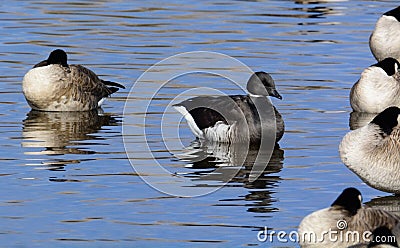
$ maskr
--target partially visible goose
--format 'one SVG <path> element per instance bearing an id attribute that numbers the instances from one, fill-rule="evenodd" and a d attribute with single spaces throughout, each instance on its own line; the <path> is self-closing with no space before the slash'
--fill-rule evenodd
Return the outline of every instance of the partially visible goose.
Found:
<path id="1" fill-rule="evenodd" d="M 372 240 L 368 243 L 351 246 L 348 248 L 390 248 L 399 247 L 397 242 L 397 238 L 395 234 L 388 228 L 384 226 L 383 226 L 376 228 L 372 233 L 371 237 L 368 239 Z M 399 225 L 398 225 L 394 228 L 397 229 Z"/>
<path id="2" fill-rule="evenodd" d="M 319 210 L 310 214 L 303 219 L 299 226 L 298 231 L 301 247 L 322 247 L 326 248 L 331 247 L 339 248 L 357 244 L 363 242 L 363 232 L 371 232 L 380 227 L 386 227 L 391 230 L 400 222 L 400 217 L 386 211 L 376 208 L 362 207 L 362 197 L 360 191 L 355 188 L 346 188 L 332 204 L 330 207 Z M 346 238 L 350 232 L 359 234 L 358 239 Z M 327 232 L 335 232 L 331 239 Z M 311 234 L 315 234 L 314 238 L 309 238 Z"/>
<path id="3" fill-rule="evenodd" d="M 395 58 L 385 58 L 385 59 L 369 67 L 363 71 L 359 80 L 353 86 L 350 93 L 350 103 L 353 110 L 357 112 L 378 113 L 391 106 L 400 106 L 400 70 L 399 72 L 400 64 Z"/>
<path id="4" fill-rule="evenodd" d="M 397 107 L 389 107 L 379 114 L 367 125 L 361 128 L 351 131 L 345 135 L 340 144 L 339 151 L 342 162 L 351 170 L 355 173 L 365 182 L 372 187 L 386 192 L 390 192 L 400 194 L 400 134 L 399 119 L 400 109 Z"/>
<path id="5" fill-rule="evenodd" d="M 369 43 L 371 51 L 375 58 L 380 61 L 388 57 L 393 57 L 400 61 L 400 6 L 397 7 L 383 14 L 378 20 L 376 24 L 375 28 L 370 37 Z"/>
<path id="6" fill-rule="evenodd" d="M 191 130 L 200 139 L 210 140 L 218 142 L 231 143 L 244 142 L 250 136 L 249 143 L 256 143 L 260 141 L 262 127 L 274 133 L 276 143 L 282 138 L 284 131 L 284 123 L 281 114 L 272 106 L 274 113 L 271 113 L 270 120 L 275 119 L 275 123 L 267 122 L 262 124 L 255 103 L 266 104 L 261 101 L 268 100 L 262 97 L 271 96 L 281 99 L 283 99 L 276 89 L 274 81 L 268 73 L 260 71 L 253 74 L 248 81 L 247 88 L 249 95 L 213 96 L 201 96 L 189 99 L 174 105 L 175 109 L 181 113 L 186 119 Z M 267 106 L 263 105 L 265 108 L 259 111 L 268 111 Z"/>
<path id="7" fill-rule="evenodd" d="M 23 79 L 23 92 L 28 103 L 33 110 L 48 111 L 86 111 L 96 109 L 100 106 L 104 99 L 121 88 L 125 88 L 123 85 L 113 82 L 101 80 L 94 72 L 80 65 L 69 65 L 67 62 L 67 54 L 62 49 L 57 49 L 52 51 L 47 59 L 37 64 L 30 70 L 26 73 Z"/>

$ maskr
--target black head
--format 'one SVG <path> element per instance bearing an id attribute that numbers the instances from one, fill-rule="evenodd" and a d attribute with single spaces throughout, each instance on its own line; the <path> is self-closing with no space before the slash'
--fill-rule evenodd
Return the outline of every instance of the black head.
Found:
<path id="1" fill-rule="evenodd" d="M 385 13 L 383 14 L 387 16 L 392 16 L 396 18 L 399 22 L 400 20 L 400 6 L 398 6 L 398 7 L 389 11 Z"/>
<path id="2" fill-rule="evenodd" d="M 348 211 L 351 215 L 355 215 L 362 205 L 362 197 L 360 191 L 355 188 L 351 187 L 350 188 L 346 188 L 339 196 L 331 205 L 332 206 L 339 206 L 343 208 Z"/>
<path id="3" fill-rule="evenodd" d="M 393 130 L 393 128 L 397 126 L 398 124 L 397 118 L 400 113 L 400 109 L 397 107 L 388 107 L 383 111 L 376 116 L 371 122 L 372 123 L 378 125 L 385 134 L 390 135 Z"/>
<path id="4" fill-rule="evenodd" d="M 397 72 L 400 67 L 400 63 L 395 59 L 390 57 L 389 58 L 385 58 L 385 59 L 371 66 L 381 67 L 379 68 L 381 68 L 385 71 L 388 76 L 392 76 Z"/>
<path id="5" fill-rule="evenodd" d="M 67 56 L 66 52 L 60 49 L 55 49 L 57 50 L 52 51 L 49 56 L 47 60 L 48 65 L 53 64 L 59 64 L 65 67 L 67 67 L 68 66 L 67 61 Z"/>
<path id="6" fill-rule="evenodd" d="M 268 73 L 261 71 L 253 74 L 250 78 L 247 84 L 247 88 L 248 92 L 254 95 L 268 96 L 272 96 L 278 98 L 278 99 L 282 99 L 282 97 L 278 92 L 275 87 L 275 85 L 274 81 Z"/>
<path id="7" fill-rule="evenodd" d="M 396 247 L 398 247 L 396 239 L 396 237 L 387 227 L 383 226 L 376 228 L 372 233 L 372 239 L 368 247 L 369 248 L 375 247 L 381 244 L 385 244 L 390 245 Z"/>

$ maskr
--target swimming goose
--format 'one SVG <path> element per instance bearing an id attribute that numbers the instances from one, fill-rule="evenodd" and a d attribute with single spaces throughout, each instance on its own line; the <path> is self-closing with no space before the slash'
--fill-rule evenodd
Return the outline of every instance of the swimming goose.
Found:
<path id="1" fill-rule="evenodd" d="M 386 58 L 385 59 L 369 67 L 363 71 L 359 80 L 353 86 L 350 93 L 350 103 L 353 110 L 357 112 L 378 113 L 391 106 L 396 106 L 400 107 L 400 71 L 399 73 L 400 64 L 395 58 Z"/>
<path id="2" fill-rule="evenodd" d="M 35 110 L 46 111 L 86 111 L 99 108 L 104 99 L 121 88 L 125 88 L 123 85 L 113 82 L 102 80 L 92 71 L 80 65 L 67 65 L 67 54 L 62 49 L 57 49 L 52 51 L 47 59 L 37 64 L 25 74 L 22 85 L 24 95 L 31 108 Z"/>
<path id="3" fill-rule="evenodd" d="M 399 119 L 400 109 L 397 107 L 389 107 L 379 114 L 367 125 L 361 128 L 351 131 L 345 135 L 340 144 L 339 149 L 340 156 L 343 163 L 366 183 L 372 187 L 382 191 L 400 194 L 400 134 Z"/>
<path id="4" fill-rule="evenodd" d="M 191 130 L 198 138 L 212 141 L 228 143 L 235 143 L 244 142 L 249 137 L 249 143 L 258 143 L 261 139 L 261 131 L 263 127 L 275 131 L 275 141 L 277 142 L 282 138 L 284 131 L 284 123 L 281 115 L 273 105 L 269 114 L 268 109 L 265 96 L 272 96 L 282 100 L 281 96 L 276 89 L 274 81 L 271 76 L 267 73 L 261 71 L 253 74 L 248 81 L 247 85 L 247 89 L 250 94 L 246 95 L 216 96 L 201 96 L 189 99 L 174 105 L 175 109 L 185 117 Z M 263 110 L 267 114 L 270 121 L 275 117 L 275 123 L 267 122 L 262 124 L 256 107 L 263 104 Z"/>
<path id="5" fill-rule="evenodd" d="M 400 217 L 378 208 L 362 207 L 362 197 L 360 191 L 355 188 L 346 188 L 331 205 L 331 206 L 314 212 L 305 217 L 301 222 L 298 229 L 299 240 L 302 247 L 325 247 L 323 248 L 333 247 L 337 248 L 342 247 L 347 247 L 358 243 L 363 242 L 363 233 L 373 231 L 379 227 L 386 227 L 391 230 L 400 222 Z M 352 238 L 354 233 L 359 234 Z M 334 234 L 329 234 L 329 232 Z"/>
<path id="6" fill-rule="evenodd" d="M 378 20 L 376 24 L 375 28 L 370 37 L 369 43 L 371 51 L 375 58 L 380 61 L 388 57 L 393 57 L 400 61 L 400 6 L 383 14 Z"/>

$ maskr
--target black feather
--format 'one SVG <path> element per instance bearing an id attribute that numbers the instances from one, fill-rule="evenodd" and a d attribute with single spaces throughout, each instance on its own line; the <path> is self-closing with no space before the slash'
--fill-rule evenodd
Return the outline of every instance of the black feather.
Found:
<path id="1" fill-rule="evenodd" d="M 361 195 L 360 191 L 355 188 L 351 187 L 350 188 L 346 188 L 339 196 L 331 205 L 332 206 L 338 206 L 343 208 L 348 211 L 351 215 L 355 215 L 357 212 L 361 207 L 361 203 L 359 198 Z"/>
<path id="2" fill-rule="evenodd" d="M 387 16 L 391 16 L 395 17 L 400 23 L 400 6 L 396 8 L 389 11 L 385 13 L 383 14 Z"/>
<path id="3" fill-rule="evenodd" d="M 400 113 L 400 109 L 397 107 L 389 107 L 376 116 L 376 117 L 370 122 L 378 125 L 385 134 L 390 135 L 393 130 L 393 128 L 397 126 L 398 124 L 397 118 Z"/>
<path id="4" fill-rule="evenodd" d="M 392 58 L 388 57 L 390 58 L 385 58 L 385 59 L 371 66 L 381 67 L 379 68 L 381 68 L 385 71 L 388 76 L 392 76 L 397 72 L 396 70 L 396 66 L 395 66 L 397 63 L 397 69 L 400 68 L 400 64 L 396 59 Z"/>
<path id="5" fill-rule="evenodd" d="M 102 80 L 101 80 L 104 84 L 108 86 L 112 86 L 120 88 L 125 89 L 125 86 L 122 85 L 118 83 L 110 81 Z"/>

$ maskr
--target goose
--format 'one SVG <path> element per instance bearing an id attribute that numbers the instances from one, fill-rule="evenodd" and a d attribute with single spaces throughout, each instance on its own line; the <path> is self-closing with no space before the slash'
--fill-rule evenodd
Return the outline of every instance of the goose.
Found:
<path id="1" fill-rule="evenodd" d="M 258 143 L 261 139 L 261 132 L 262 128 L 267 128 L 267 130 L 273 130 L 276 143 L 282 138 L 284 131 L 284 122 L 281 115 L 273 105 L 272 108 L 265 105 L 267 103 L 265 97 L 270 96 L 283 99 L 276 89 L 274 81 L 268 73 L 260 71 L 253 74 L 247 82 L 247 89 L 250 94 L 244 95 L 216 96 L 201 96 L 189 99 L 174 105 L 175 109 L 182 114 L 187 121 L 191 130 L 199 139 L 225 143 L 240 143 L 246 141 L 248 137 L 251 144 Z M 268 121 L 261 123 L 258 108 L 268 115 Z M 275 123 L 272 122 L 274 114 L 275 116 Z M 264 104 L 262 108 L 255 107 Z M 267 109 L 271 109 L 270 113 Z"/>
<path id="2" fill-rule="evenodd" d="M 399 119 L 400 109 L 397 107 L 389 107 L 379 114 L 367 125 L 358 129 L 348 132 L 343 138 L 339 147 L 339 151 L 342 162 L 352 171 L 356 174 L 366 183 L 372 187 L 382 191 L 400 194 L 400 134 Z"/>
<path id="3" fill-rule="evenodd" d="M 32 109 L 42 111 L 87 111 L 99 108 L 105 98 L 116 92 L 120 88 L 124 89 L 125 87 L 118 83 L 102 80 L 92 71 L 81 65 L 68 65 L 66 52 L 60 49 L 57 49 L 52 51 L 47 59 L 40 62 L 35 65 L 25 74 L 22 84 L 23 93 L 28 103 Z"/>
<path id="4" fill-rule="evenodd" d="M 348 247 L 349 248 L 390 248 L 399 247 L 397 242 L 397 238 L 393 232 L 388 228 L 386 226 L 382 226 L 377 228 L 373 231 L 371 235 L 372 237 L 369 238 L 370 242 L 365 243 L 363 244 L 359 244 Z M 399 224 L 394 228 L 398 229 Z"/>
<path id="5" fill-rule="evenodd" d="M 369 40 L 370 49 L 375 58 L 380 61 L 388 57 L 392 57 L 400 61 L 400 6 L 399 6 L 383 14 L 378 20 Z"/>
<path id="6" fill-rule="evenodd" d="M 386 227 L 391 230 L 400 222 L 400 217 L 378 208 L 362 207 L 362 195 L 358 189 L 351 187 L 343 190 L 336 200 L 332 203 L 330 207 L 318 210 L 306 216 L 301 222 L 298 229 L 299 240 L 302 247 L 333 247 L 337 248 L 342 247 L 346 247 L 360 243 L 364 241 L 363 233 L 371 232 L 380 227 Z"/>
<path id="7" fill-rule="evenodd" d="M 353 86 L 350 93 L 350 103 L 353 110 L 357 112 L 375 113 L 379 113 L 388 107 L 392 106 L 396 106 L 400 107 L 400 98 L 398 97 L 400 94 L 400 71 L 399 73 L 400 63 L 395 59 L 390 57 L 372 65 L 363 71 L 360 78 Z"/>

